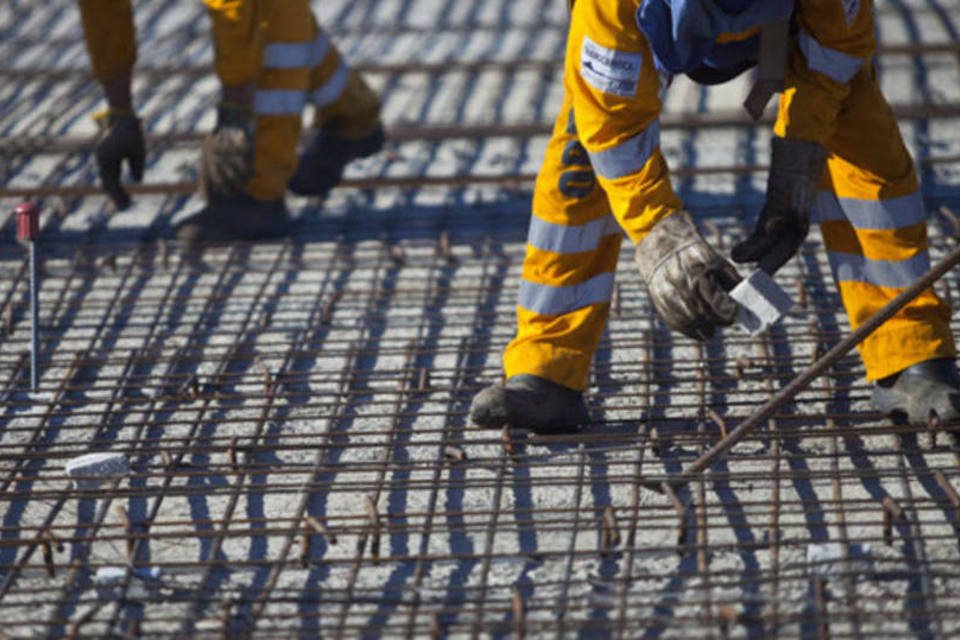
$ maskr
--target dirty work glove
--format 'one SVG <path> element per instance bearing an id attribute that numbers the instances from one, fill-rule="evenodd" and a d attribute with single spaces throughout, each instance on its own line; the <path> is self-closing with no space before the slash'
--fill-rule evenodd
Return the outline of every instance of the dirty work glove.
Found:
<path id="1" fill-rule="evenodd" d="M 735 319 L 737 310 L 735 301 L 726 294 L 740 279 L 735 269 L 715 252 L 699 233 L 689 213 L 681 211 L 662 219 L 636 247 L 635 258 L 641 276 L 646 285 L 651 299 L 661 318 L 668 327 L 694 339 L 703 340 L 712 337 L 717 326 L 730 326 Z"/>
<path id="2" fill-rule="evenodd" d="M 253 175 L 253 142 L 254 122 L 252 110 L 242 105 L 222 101 L 217 108 L 218 118 L 215 130 L 205 138 L 202 144 L 199 177 L 199 188 L 201 196 L 209 201 L 227 199 L 242 194 L 247 183 Z"/>
<path id="3" fill-rule="evenodd" d="M 828 152 L 817 143 L 775 137 L 772 141 L 771 162 L 767 186 L 766 201 L 752 235 L 734 247 L 730 256 L 738 263 L 757 262 L 760 269 L 771 276 L 796 253 L 809 232 L 809 213 L 814 204 L 817 188 Z"/>
<path id="4" fill-rule="evenodd" d="M 96 149 L 96 158 L 102 186 L 118 210 L 126 209 L 130 204 L 131 200 L 128 193 L 121 184 L 121 167 L 123 160 L 127 161 L 131 177 L 136 182 L 142 181 L 145 158 L 145 146 L 140 121 L 132 111 L 108 109 L 93 116 L 100 129 Z"/>

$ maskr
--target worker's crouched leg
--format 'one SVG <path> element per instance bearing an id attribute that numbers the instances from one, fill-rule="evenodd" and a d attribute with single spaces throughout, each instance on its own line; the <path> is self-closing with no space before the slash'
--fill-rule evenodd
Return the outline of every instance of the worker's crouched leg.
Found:
<path id="1" fill-rule="evenodd" d="M 874 406 L 878 411 L 907 421 L 913 426 L 922 426 L 936 423 L 952 429 L 960 428 L 960 376 L 953 358 L 938 358 L 914 365 L 901 372 L 880 380 L 875 384 L 872 400 Z"/>
<path id="2" fill-rule="evenodd" d="M 542 435 L 575 433 L 579 426 L 589 421 L 589 416 L 582 393 L 532 374 L 519 374 L 508 379 L 506 383 L 488 386 L 475 396 L 470 409 L 470 418 L 477 425 L 484 428 L 497 429 L 507 426 L 528 429 Z"/>
<path id="3" fill-rule="evenodd" d="M 384 133 L 379 117 L 379 98 L 356 71 L 349 70 L 342 64 L 323 86 L 312 92 L 311 98 L 317 105 L 318 111 L 313 134 L 307 146 L 299 157 L 296 170 L 289 184 L 290 190 L 298 195 L 325 197 L 341 180 L 345 168 L 351 161 L 370 156 L 381 150 L 384 144 Z M 331 98 L 333 102 L 327 106 L 320 106 Z"/>

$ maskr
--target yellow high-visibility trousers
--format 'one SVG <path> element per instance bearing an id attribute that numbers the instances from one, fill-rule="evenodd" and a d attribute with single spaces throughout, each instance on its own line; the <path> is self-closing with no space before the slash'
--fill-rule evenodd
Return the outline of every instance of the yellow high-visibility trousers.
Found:
<path id="1" fill-rule="evenodd" d="M 606 322 L 622 234 L 638 243 L 655 223 L 682 207 L 670 184 L 667 168 L 659 148 L 660 85 L 645 38 L 632 21 L 636 3 L 607 3 L 585 0 L 574 4 L 568 37 L 564 76 L 565 97 L 536 184 L 517 309 L 517 333 L 504 352 L 505 375 L 534 374 L 576 390 L 586 388 L 589 370 Z M 878 88 L 872 68 L 867 64 L 851 79 L 838 116 L 825 143 L 831 153 L 820 194 L 811 216 L 820 223 L 829 257 L 850 323 L 855 328 L 929 268 L 925 216 L 911 159 L 902 142 L 893 115 Z M 868 379 L 876 380 L 928 359 L 955 356 L 947 306 L 929 290 L 889 321 L 860 347 Z M 795 95 L 780 100 L 783 114 Z"/>
<path id="2" fill-rule="evenodd" d="M 316 109 L 315 123 L 336 128 L 345 137 L 369 134 L 379 123 L 379 100 L 361 77 L 350 70 L 329 36 L 320 29 L 307 0 L 258 0 L 256 15 L 261 32 L 262 51 L 253 108 L 256 119 L 254 173 L 246 188 L 248 194 L 261 199 L 281 199 L 297 164 L 296 150 L 305 106 L 311 105 Z M 230 20 L 220 15 L 214 18 L 215 24 Z"/>
<path id="3" fill-rule="evenodd" d="M 255 198 L 268 200 L 281 199 L 296 166 L 298 144 L 303 111 L 308 104 L 315 107 L 315 125 L 331 128 L 344 137 L 359 137 L 371 132 L 379 125 L 379 100 L 360 75 L 349 69 L 329 37 L 321 31 L 307 0 L 204 0 L 211 18 L 215 69 L 220 81 L 227 86 L 257 82 L 253 106 L 255 118 L 254 174 L 244 189 Z M 95 75 L 102 82 L 108 82 L 132 70 L 136 57 L 136 41 L 130 0 L 79 0 L 86 41 Z"/>
<path id="4" fill-rule="evenodd" d="M 853 330 L 930 269 L 925 212 L 912 159 L 904 145 L 895 118 L 877 84 L 874 66 L 867 65 L 851 80 L 850 91 L 826 146 L 831 153 L 812 217 L 820 226 L 831 267 Z M 950 309 L 930 288 L 883 325 L 859 346 L 868 381 L 880 379 L 925 360 L 956 355 L 953 336 L 949 325 Z"/>

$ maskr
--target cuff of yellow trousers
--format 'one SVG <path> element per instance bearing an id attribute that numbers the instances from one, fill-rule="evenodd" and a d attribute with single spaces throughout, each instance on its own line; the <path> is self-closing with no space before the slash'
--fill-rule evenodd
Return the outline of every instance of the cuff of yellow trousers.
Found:
<path id="1" fill-rule="evenodd" d="M 535 375 L 577 391 L 584 391 L 587 387 L 591 357 L 587 356 L 581 352 L 561 350 L 543 345 L 528 344 L 508 349 L 504 356 L 504 370 L 507 378 L 522 374 Z"/>
<path id="2" fill-rule="evenodd" d="M 867 338 L 858 348 L 865 366 L 867 380 L 874 381 L 890 376 L 916 364 L 938 358 L 956 358 L 956 349 L 948 320 L 936 320 L 906 328 L 898 328 L 886 331 L 881 330 Z"/>

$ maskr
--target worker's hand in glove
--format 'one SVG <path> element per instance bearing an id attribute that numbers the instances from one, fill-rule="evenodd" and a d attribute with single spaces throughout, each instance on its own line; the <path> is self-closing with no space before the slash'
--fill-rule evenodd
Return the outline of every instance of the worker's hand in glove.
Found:
<path id="1" fill-rule="evenodd" d="M 814 204 L 818 185 L 827 155 L 826 150 L 817 143 L 783 138 L 774 138 L 772 142 L 771 162 L 767 187 L 766 200 L 753 233 L 733 248 L 731 256 L 738 263 L 757 262 L 759 267 L 771 276 L 798 251 L 809 231 L 809 214 Z"/>
<path id="2" fill-rule="evenodd" d="M 142 181 L 145 158 L 145 146 L 140 121 L 132 111 L 110 109 L 94 115 L 94 118 L 100 129 L 96 150 L 96 158 L 102 186 L 118 210 L 126 209 L 132 200 L 121 182 L 121 169 L 123 161 L 127 162 L 131 178 L 136 182 Z"/>
<path id="3" fill-rule="evenodd" d="M 215 130 L 206 137 L 202 145 L 199 178 L 199 187 L 201 195 L 208 200 L 217 200 L 226 199 L 240 195 L 253 173 L 253 151 L 254 123 L 252 110 L 242 105 L 222 101 L 217 108 L 218 118 Z"/>
<path id="4" fill-rule="evenodd" d="M 697 340 L 711 338 L 718 326 L 730 326 L 736 318 L 737 304 L 727 293 L 740 279 L 735 269 L 712 249 L 700 234 L 688 212 L 680 211 L 662 219 L 636 247 L 635 259 L 652 301 L 661 318 L 667 326 Z"/>

